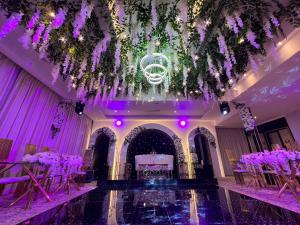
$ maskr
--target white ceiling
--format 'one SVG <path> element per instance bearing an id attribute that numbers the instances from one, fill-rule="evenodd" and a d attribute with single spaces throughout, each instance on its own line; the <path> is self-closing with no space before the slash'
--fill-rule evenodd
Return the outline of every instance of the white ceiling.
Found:
<path id="1" fill-rule="evenodd" d="M 269 75 L 265 77 L 235 99 L 233 100 L 240 103 L 246 103 L 251 109 L 252 113 L 256 118 L 258 124 L 280 117 L 284 116 L 291 112 L 300 110 L 300 52 L 299 52 L 279 67 Z M 238 114 L 233 113 L 227 120 L 220 122 L 217 126 L 232 127 L 241 127 L 242 124 Z"/>

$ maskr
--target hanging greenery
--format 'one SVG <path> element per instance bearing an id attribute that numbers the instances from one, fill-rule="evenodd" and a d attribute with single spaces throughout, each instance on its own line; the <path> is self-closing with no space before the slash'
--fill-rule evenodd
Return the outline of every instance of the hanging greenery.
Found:
<path id="1" fill-rule="evenodd" d="M 207 101 L 213 98 L 221 97 L 239 78 L 240 74 L 244 73 L 249 64 L 255 64 L 254 55 L 266 55 L 264 44 L 274 37 L 282 32 L 280 25 L 284 20 L 296 27 L 300 25 L 299 5 L 296 1 L 290 0 L 285 6 L 278 1 L 256 0 L 247 1 L 241 0 L 169 0 L 164 1 L 152 0 L 102 0 L 98 1 L 86 0 L 81 1 L 43 0 L 32 1 L 26 0 L 0 0 L 0 7 L 6 11 L 8 19 L 1 29 L 0 34 L 0 40 L 20 24 L 25 27 L 26 31 L 20 40 L 25 48 L 31 45 L 39 52 L 41 58 L 47 58 L 54 66 L 52 74 L 54 83 L 60 75 L 66 80 L 68 89 L 76 88 L 78 98 L 87 99 L 94 99 L 94 104 L 118 97 L 133 96 L 140 100 L 149 93 L 165 97 L 172 96 L 182 96 L 196 98 L 202 97 Z M 166 78 L 159 84 L 153 87 L 144 76 L 145 71 L 140 68 L 140 61 L 146 54 L 160 53 L 166 56 L 171 63 Z"/>

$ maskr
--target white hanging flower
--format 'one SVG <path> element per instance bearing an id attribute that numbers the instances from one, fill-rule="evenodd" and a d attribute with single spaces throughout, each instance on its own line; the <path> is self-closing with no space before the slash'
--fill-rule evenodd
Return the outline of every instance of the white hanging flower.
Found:
<path id="1" fill-rule="evenodd" d="M 78 74 L 77 79 L 81 79 L 83 76 L 85 71 L 86 71 L 87 64 L 87 60 L 88 59 L 84 58 L 81 63 L 80 66 L 80 68 Z"/>
<path id="2" fill-rule="evenodd" d="M 196 25 L 196 29 L 200 37 L 200 43 L 203 43 L 205 38 L 206 32 L 207 27 L 205 23 L 201 22 Z"/>
<path id="3" fill-rule="evenodd" d="M 277 18 L 272 14 L 270 18 L 271 18 L 271 21 L 275 27 L 279 27 L 280 25 L 280 24 Z"/>
<path id="4" fill-rule="evenodd" d="M 273 35 L 271 31 L 271 24 L 269 20 L 267 20 L 266 22 L 265 20 L 264 27 L 263 28 L 266 34 L 266 36 L 270 38 L 271 39 L 273 39 Z"/>
<path id="5" fill-rule="evenodd" d="M 122 1 L 117 0 L 115 1 L 116 7 L 116 13 L 118 18 L 118 22 L 119 24 L 123 24 L 124 22 L 124 15 L 125 15 L 123 3 Z"/>
<path id="6" fill-rule="evenodd" d="M 4 38 L 9 33 L 13 31 L 14 31 L 21 21 L 23 14 L 24 13 L 13 13 L 5 22 L 2 27 L 0 31 L 0 40 Z"/>
<path id="7" fill-rule="evenodd" d="M 189 43 L 189 33 L 186 28 L 184 28 L 183 33 L 183 42 L 185 49 L 188 49 Z"/>
<path id="8" fill-rule="evenodd" d="M 39 49 L 39 55 L 40 59 L 42 59 L 46 58 L 47 54 L 48 43 L 43 42 Z"/>
<path id="9" fill-rule="evenodd" d="M 156 28 L 156 27 L 158 23 L 158 17 L 156 9 L 156 0 L 152 0 L 151 3 L 151 19 L 152 27 L 155 28 Z"/>
<path id="10" fill-rule="evenodd" d="M 18 39 L 19 41 L 22 45 L 24 49 L 29 49 L 29 47 L 32 43 L 32 38 L 31 38 L 33 34 L 33 30 L 26 30 L 24 34 Z"/>
<path id="11" fill-rule="evenodd" d="M 65 9 L 60 8 L 58 11 L 58 12 L 52 22 L 52 25 L 54 29 L 56 29 L 60 28 L 63 24 L 65 20 L 65 17 L 67 13 L 67 10 Z"/>
<path id="12" fill-rule="evenodd" d="M 57 65 L 53 65 L 55 66 L 53 67 L 51 75 L 52 75 L 52 85 L 55 84 L 55 83 L 57 80 L 59 76 L 60 70 L 60 64 L 55 64 Z"/>
<path id="13" fill-rule="evenodd" d="M 119 70 L 120 64 L 121 48 L 121 44 L 119 40 L 116 44 L 116 48 L 114 57 L 115 59 L 114 70 L 114 72 L 116 75 L 118 68 Z"/>
<path id="14" fill-rule="evenodd" d="M 177 9 L 179 10 L 179 14 L 178 15 L 182 22 L 183 21 L 185 23 L 189 22 L 188 21 L 188 5 L 186 1 L 187 0 L 180 0 L 177 4 Z"/>
<path id="15" fill-rule="evenodd" d="M 187 82 L 188 73 L 188 69 L 184 66 L 183 67 L 183 81 L 182 85 L 185 86 L 186 86 Z"/>
<path id="16" fill-rule="evenodd" d="M 26 29 L 30 30 L 34 28 L 40 17 L 40 10 L 37 10 L 33 15 L 30 20 L 27 24 Z"/>
<path id="17" fill-rule="evenodd" d="M 239 29 L 234 17 L 227 15 L 226 17 L 227 25 L 230 30 L 234 31 L 235 34 L 238 34 L 239 30 Z"/>
<path id="18" fill-rule="evenodd" d="M 43 32 L 45 29 L 45 24 L 43 23 L 41 23 L 37 29 L 33 37 L 33 42 L 34 44 L 38 44 L 40 41 L 41 36 Z"/>
<path id="19" fill-rule="evenodd" d="M 43 35 L 43 42 L 46 43 L 48 42 L 50 33 L 52 31 L 52 27 L 51 24 L 49 24 L 46 29 Z"/>
<path id="20" fill-rule="evenodd" d="M 250 30 L 249 30 L 246 35 L 247 39 L 250 43 L 251 45 L 257 49 L 261 48 L 260 47 L 260 46 L 256 41 L 256 36 L 254 32 Z"/>
<path id="21" fill-rule="evenodd" d="M 173 28 L 172 27 L 171 23 L 169 21 L 166 25 L 166 26 L 165 30 L 168 35 L 170 40 L 172 40 L 174 37 L 175 36 L 174 33 L 175 32 Z"/>
<path id="22" fill-rule="evenodd" d="M 211 57 L 208 53 L 207 56 L 207 60 L 209 71 L 211 75 L 211 76 L 216 77 L 216 76 L 218 72 L 213 64 Z"/>
<path id="23" fill-rule="evenodd" d="M 102 53 L 106 52 L 106 51 L 111 40 L 111 37 L 109 33 L 107 32 L 104 33 L 104 38 L 97 44 L 92 54 L 92 67 L 91 71 L 93 72 L 97 69 L 96 68 L 100 62 L 101 57 Z"/>
<path id="24" fill-rule="evenodd" d="M 224 36 L 219 32 L 219 34 L 218 39 L 217 37 L 219 47 L 220 53 L 224 55 L 227 61 L 228 61 L 232 60 L 230 58 L 230 54 L 228 50 L 227 44 L 226 44 Z"/>
<path id="25" fill-rule="evenodd" d="M 240 19 L 240 15 L 237 13 L 235 13 L 235 18 L 239 27 L 242 28 L 244 27 L 244 24 L 241 18 Z"/>
<path id="26" fill-rule="evenodd" d="M 73 22 L 73 35 L 76 39 L 79 36 L 80 32 L 80 31 L 84 26 L 87 18 L 90 18 L 92 10 L 93 10 L 93 4 L 89 5 L 87 3 L 85 0 L 83 0 L 81 4 L 81 10 L 76 14 L 75 19 Z"/>
<path id="27" fill-rule="evenodd" d="M 63 66 L 63 74 L 67 74 L 66 73 L 70 64 L 70 59 L 71 59 L 69 54 L 67 54 L 64 61 Z"/>

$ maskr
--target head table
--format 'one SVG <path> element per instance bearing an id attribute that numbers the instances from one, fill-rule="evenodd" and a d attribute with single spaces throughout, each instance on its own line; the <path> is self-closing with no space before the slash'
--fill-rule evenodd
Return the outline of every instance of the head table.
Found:
<path id="1" fill-rule="evenodd" d="M 142 155 L 136 155 L 135 158 L 135 168 L 138 173 L 138 178 L 141 179 L 164 178 L 168 178 L 172 176 L 173 166 L 173 162 L 174 158 L 173 155 L 159 154 L 144 154 Z"/>

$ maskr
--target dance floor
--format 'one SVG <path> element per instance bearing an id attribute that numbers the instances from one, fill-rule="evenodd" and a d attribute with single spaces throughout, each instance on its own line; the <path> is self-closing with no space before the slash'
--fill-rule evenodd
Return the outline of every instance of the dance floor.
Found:
<path id="1" fill-rule="evenodd" d="M 296 225 L 300 224 L 300 214 L 272 205 L 236 192 L 220 187 L 205 189 L 191 189 L 187 188 L 181 189 L 175 186 L 166 188 L 162 187 L 144 187 L 120 190 L 99 187 L 73 199 L 64 204 L 60 204 L 38 215 L 34 216 L 29 220 L 20 224 L 30 224 L 34 225 L 43 224 L 89 224 L 93 225 L 104 224 L 135 224 L 139 225 L 146 224 L 192 224 L 211 225 L 216 224 L 255 225 L 260 224 L 271 225 Z"/>

